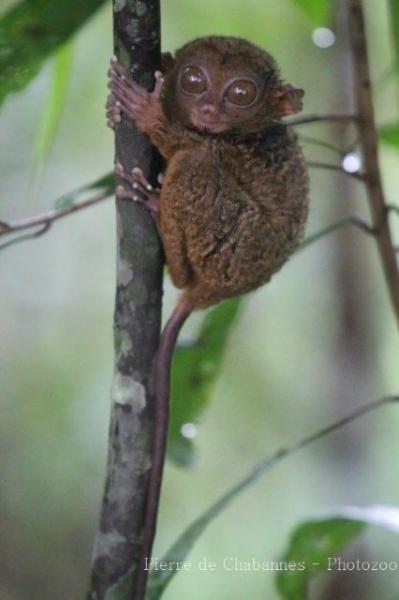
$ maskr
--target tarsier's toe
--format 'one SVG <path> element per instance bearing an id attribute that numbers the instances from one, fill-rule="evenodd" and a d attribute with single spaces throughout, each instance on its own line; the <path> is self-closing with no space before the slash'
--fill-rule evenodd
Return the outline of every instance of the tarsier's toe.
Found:
<path id="1" fill-rule="evenodd" d="M 107 124 L 112 128 L 113 128 L 122 121 L 121 113 L 121 103 L 117 100 L 115 98 L 112 93 L 107 97 L 106 108 L 106 112 Z"/>
<path id="2" fill-rule="evenodd" d="M 153 187 L 148 181 L 144 175 L 142 170 L 140 168 L 136 167 L 134 168 L 133 168 L 131 172 L 134 182 L 141 186 L 146 190 L 149 191 L 153 191 Z"/>
<path id="3" fill-rule="evenodd" d="M 115 189 L 115 193 L 116 197 L 121 199 L 121 198 L 125 199 L 126 198 L 131 198 L 132 196 L 124 187 L 123 185 L 118 185 Z"/>
<path id="4" fill-rule="evenodd" d="M 124 174 L 124 170 L 123 165 L 119 162 L 118 161 L 115 165 L 114 170 L 116 175 L 123 176 Z"/>

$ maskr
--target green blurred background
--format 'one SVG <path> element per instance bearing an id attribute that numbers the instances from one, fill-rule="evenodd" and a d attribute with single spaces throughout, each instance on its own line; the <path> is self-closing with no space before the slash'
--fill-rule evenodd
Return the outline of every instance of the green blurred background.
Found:
<path id="1" fill-rule="evenodd" d="M 60 221 L 44 237 L 2 250 L 0 254 L 0 345 L 1 363 L 0 412 L 0 600 L 63 600 L 83 597 L 87 585 L 91 551 L 103 490 L 113 358 L 112 321 L 114 290 L 115 237 L 114 208 L 112 199 Z M 232 332 L 211 402 L 197 427 L 198 464 L 190 470 L 167 464 L 155 554 L 159 556 L 194 518 L 264 456 L 347 413 L 357 405 L 399 389 L 398 338 L 373 240 L 359 231 L 347 228 L 298 253 L 270 284 L 248 297 Z M 165 594 L 165 600 L 276 599 L 272 573 L 228 571 L 220 566 L 225 556 L 269 561 L 277 558 L 285 548 L 290 530 L 300 521 L 337 505 L 399 504 L 399 411 L 389 406 L 284 462 L 239 498 L 207 530 L 189 557 L 195 564 L 204 556 L 220 565 L 214 572 L 197 570 L 179 574 Z M 34 170 L 39 125 L 52 81 L 51 59 L 23 92 L 8 97 L 0 111 L 0 219 L 16 219 L 49 209 L 57 197 L 110 171 L 113 161 L 113 134 L 105 127 L 106 69 L 112 47 L 111 8 L 102 8 L 72 40 L 72 68 L 59 127 L 46 160 Z M 162 9 L 163 49 L 172 51 L 192 38 L 212 33 L 243 36 L 269 50 L 279 61 L 285 79 L 306 89 L 305 113 L 351 111 L 351 70 L 338 3 L 334 3 L 336 44 L 323 50 L 311 38 L 317 24 L 292 0 L 192 0 L 164 0 Z M 307 230 L 309 234 L 348 214 L 369 216 L 362 185 L 340 173 L 311 169 L 311 211 Z M 366 2 L 373 79 L 378 82 L 375 98 L 379 124 L 397 120 L 398 81 L 386 71 L 394 61 L 389 12 L 385 3 Z M 363 574 L 320 577 L 312 592 L 314 598 L 398 599 L 398 573 Z M 399 539 L 392 534 L 371 529 L 358 540 L 354 555 L 382 561 L 399 557 Z M 388 199 L 395 203 L 399 184 L 398 151 L 391 145 L 382 145 L 381 160 Z M 354 140 L 353 130 L 335 125 L 311 125 L 298 131 L 342 146 Z M 334 153 L 303 140 L 308 159 L 338 162 Z M 169 313 L 177 293 L 166 284 L 165 314 Z M 189 340 L 202 316 L 198 314 L 183 332 Z"/>

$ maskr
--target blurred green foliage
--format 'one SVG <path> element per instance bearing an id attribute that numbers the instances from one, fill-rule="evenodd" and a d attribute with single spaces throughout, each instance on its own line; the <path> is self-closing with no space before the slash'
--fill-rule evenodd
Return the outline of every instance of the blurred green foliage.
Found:
<path id="1" fill-rule="evenodd" d="M 329 0 L 291 0 L 303 10 L 311 20 L 315 26 L 329 26 L 331 22 L 331 12 L 332 8 Z"/>
<path id="2" fill-rule="evenodd" d="M 0 20 L 0 104 L 9 92 L 20 90 L 36 75 L 44 61 L 62 44 L 81 28 L 85 23 L 106 0 L 86 0 L 73 4 L 72 10 L 70 0 L 24 0 L 8 11 Z"/>
<path id="3" fill-rule="evenodd" d="M 33 164 L 35 170 L 39 169 L 45 163 L 56 134 L 60 121 L 67 91 L 68 82 L 70 78 L 72 66 L 72 57 L 73 51 L 71 41 L 60 47 L 55 53 L 51 86 L 48 98 L 44 107 L 33 150 Z"/>
<path id="4" fill-rule="evenodd" d="M 171 419 L 169 435 L 168 452 L 170 457 L 178 464 L 187 466 L 194 463 L 195 455 L 192 441 L 182 436 L 182 427 L 187 423 L 191 424 L 196 423 L 209 402 L 215 381 L 219 373 L 230 330 L 237 316 L 240 303 L 240 299 L 233 299 L 224 302 L 213 309 L 206 315 L 197 338 L 189 347 L 177 347 L 173 360 Z"/>

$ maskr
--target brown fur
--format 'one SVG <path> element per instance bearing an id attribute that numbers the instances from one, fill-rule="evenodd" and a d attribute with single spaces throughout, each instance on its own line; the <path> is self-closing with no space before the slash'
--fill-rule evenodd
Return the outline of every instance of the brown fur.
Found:
<path id="1" fill-rule="evenodd" d="M 270 55 L 242 39 L 211 37 L 193 41 L 178 51 L 173 66 L 166 74 L 161 96 L 161 104 L 164 116 L 156 126 L 143 127 L 168 162 L 160 198 L 160 231 L 172 280 L 177 287 L 185 289 L 184 298 L 192 308 L 203 308 L 224 298 L 248 292 L 267 282 L 289 257 L 301 239 L 308 210 L 307 191 L 307 177 L 302 154 L 293 132 L 279 122 L 280 115 L 296 112 L 302 94 L 293 87 L 282 84 L 274 61 Z M 190 122 L 190 114 L 197 99 L 185 96 L 178 88 L 178 71 L 187 64 L 206 65 L 214 87 L 209 91 L 220 121 L 227 124 L 227 129 L 218 135 L 195 129 Z M 220 99 L 221 82 L 238 75 L 249 76 L 257 81 L 262 90 L 262 98 L 250 108 L 224 107 Z"/>

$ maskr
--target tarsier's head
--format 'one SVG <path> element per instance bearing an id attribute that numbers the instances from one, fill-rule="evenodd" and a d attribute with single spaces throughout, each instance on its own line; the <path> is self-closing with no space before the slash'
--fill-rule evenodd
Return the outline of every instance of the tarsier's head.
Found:
<path id="1" fill-rule="evenodd" d="M 166 73 L 162 94 L 162 101 L 166 115 L 170 120 L 180 122 L 187 127 L 212 134 L 235 133 L 243 134 L 256 132 L 287 115 L 299 112 L 302 107 L 303 91 L 289 84 L 283 84 L 279 77 L 279 71 L 273 58 L 265 51 L 244 40 L 237 38 L 212 36 L 195 40 L 178 50 L 171 67 Z"/>

